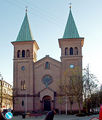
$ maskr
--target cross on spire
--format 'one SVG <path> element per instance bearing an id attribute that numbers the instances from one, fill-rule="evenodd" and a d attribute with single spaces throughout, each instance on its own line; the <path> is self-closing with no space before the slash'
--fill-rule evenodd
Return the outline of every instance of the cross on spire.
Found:
<path id="1" fill-rule="evenodd" d="M 69 4 L 70 5 L 69 7 L 71 10 L 72 5 L 71 1 Z"/>
<path id="2" fill-rule="evenodd" d="M 28 10 L 28 9 L 27 5 L 25 8 L 26 8 L 26 14 Z"/>
<path id="3" fill-rule="evenodd" d="M 80 38 L 76 25 L 72 14 L 71 7 L 71 2 L 70 5 L 70 10 L 69 15 L 65 29 L 64 33 L 63 38 Z"/>
<path id="4" fill-rule="evenodd" d="M 16 41 L 30 41 L 34 40 L 32 36 L 32 35 L 29 23 L 27 12 L 27 6 L 25 10 L 26 10 L 25 13 L 26 11 L 25 16 L 23 22 L 21 26 L 21 28 L 17 37 Z M 25 28 L 26 28 L 26 29 L 25 30 Z"/>

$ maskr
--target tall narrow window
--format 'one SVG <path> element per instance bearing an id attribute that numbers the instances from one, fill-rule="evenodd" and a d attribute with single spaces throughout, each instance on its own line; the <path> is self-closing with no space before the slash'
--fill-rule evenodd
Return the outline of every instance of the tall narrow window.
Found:
<path id="1" fill-rule="evenodd" d="M 25 79 L 23 82 L 23 88 L 25 91 L 26 88 Z"/>
<path id="2" fill-rule="evenodd" d="M 22 99 L 22 106 L 24 106 L 24 101 Z"/>
<path id="3" fill-rule="evenodd" d="M 22 57 L 25 57 L 25 50 L 22 50 Z"/>
<path id="4" fill-rule="evenodd" d="M 21 81 L 21 90 L 23 90 L 23 81 Z"/>
<path id="5" fill-rule="evenodd" d="M 26 89 L 25 80 L 23 81 L 21 81 L 21 90 L 25 90 Z"/>
<path id="6" fill-rule="evenodd" d="M 20 58 L 20 50 L 18 50 L 17 53 L 17 58 Z"/>
<path id="7" fill-rule="evenodd" d="M 30 57 L 30 50 L 27 50 L 26 53 L 26 57 Z"/>
<path id="8" fill-rule="evenodd" d="M 50 64 L 51 63 L 47 62 L 45 64 L 45 69 L 50 69 Z"/>
<path id="9" fill-rule="evenodd" d="M 65 55 L 68 55 L 68 48 L 66 46 L 65 51 Z"/>
<path id="10" fill-rule="evenodd" d="M 74 55 L 78 55 L 78 48 L 76 46 L 74 49 Z"/>
<path id="11" fill-rule="evenodd" d="M 70 55 L 73 55 L 73 48 L 71 46 L 70 51 Z"/>

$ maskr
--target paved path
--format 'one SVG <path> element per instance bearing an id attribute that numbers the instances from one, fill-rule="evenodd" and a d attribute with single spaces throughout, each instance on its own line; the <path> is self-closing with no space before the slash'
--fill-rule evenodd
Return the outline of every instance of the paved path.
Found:
<path id="1" fill-rule="evenodd" d="M 98 117 L 98 115 L 89 116 L 81 117 L 77 117 L 74 115 L 55 115 L 54 120 L 89 120 L 94 117 Z M 13 118 L 13 120 L 40 120 L 44 120 L 45 116 L 44 114 L 43 116 L 39 117 L 30 117 L 23 119 L 22 118 L 22 116 L 18 116 Z"/>

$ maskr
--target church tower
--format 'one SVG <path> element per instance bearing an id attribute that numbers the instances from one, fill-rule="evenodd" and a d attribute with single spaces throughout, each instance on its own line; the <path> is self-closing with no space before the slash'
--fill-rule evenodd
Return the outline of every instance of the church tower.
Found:
<path id="1" fill-rule="evenodd" d="M 37 43 L 33 38 L 32 36 L 30 27 L 28 19 L 27 10 L 26 11 L 26 12 L 21 28 L 17 37 L 16 41 L 12 42 L 12 43 L 14 47 L 14 51 L 13 66 L 13 76 L 14 94 L 14 111 L 16 111 L 21 112 L 19 111 L 25 112 L 34 110 L 34 62 L 38 61 L 37 60 L 37 51 L 39 48 L 38 44 Z"/>
<path id="2" fill-rule="evenodd" d="M 69 82 L 71 78 L 71 75 L 70 70 L 74 68 L 79 68 L 81 74 L 82 72 L 82 49 L 84 41 L 84 38 L 79 36 L 79 35 L 74 19 L 72 14 L 71 7 L 70 8 L 69 16 L 68 18 L 64 33 L 63 38 L 59 39 L 59 46 L 61 49 L 61 57 L 62 67 L 61 72 L 62 78 L 61 76 L 62 81 L 64 79 L 66 74 L 67 74 L 67 78 Z"/>

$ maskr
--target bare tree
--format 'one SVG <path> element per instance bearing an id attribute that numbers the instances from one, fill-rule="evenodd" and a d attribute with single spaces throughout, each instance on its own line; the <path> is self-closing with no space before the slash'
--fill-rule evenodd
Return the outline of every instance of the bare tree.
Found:
<path id="1" fill-rule="evenodd" d="M 86 101 L 89 97 L 90 99 L 90 106 L 93 111 L 92 104 L 92 99 L 91 99 L 93 92 L 94 94 L 97 89 L 98 83 L 97 85 L 98 81 L 95 76 L 96 75 L 91 74 L 89 71 L 89 64 L 85 69 L 84 67 L 83 74 L 83 93 L 85 101 L 86 111 L 86 113 L 89 111 L 87 107 L 87 101 Z"/>
<path id="2" fill-rule="evenodd" d="M 79 115 L 81 112 L 81 108 L 83 99 L 82 95 L 83 97 L 82 92 L 83 92 L 83 88 L 82 75 L 81 70 L 77 67 L 73 69 L 72 68 L 70 72 L 71 72 L 70 80 L 70 84 L 72 91 L 72 93 L 75 98 L 79 108 Z"/>
<path id="3" fill-rule="evenodd" d="M 75 68 L 68 70 L 70 71 L 65 71 L 64 75 L 64 79 L 60 82 L 60 87 L 59 85 L 60 90 L 60 94 L 61 92 L 63 96 L 66 96 L 66 115 L 67 113 L 67 100 L 69 97 L 70 107 L 70 111 L 72 114 L 72 106 L 74 101 L 75 103 L 75 100 L 78 104 L 79 109 L 79 113 L 81 113 L 81 109 L 82 97 L 83 86 L 82 79 L 82 75 L 81 70 L 77 67 Z M 70 76 L 68 76 L 68 74 L 69 72 L 70 74 L 69 73 Z M 69 77 L 70 79 L 67 78 Z"/>

